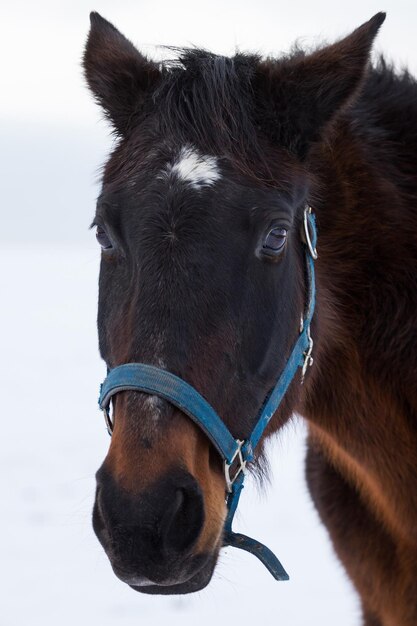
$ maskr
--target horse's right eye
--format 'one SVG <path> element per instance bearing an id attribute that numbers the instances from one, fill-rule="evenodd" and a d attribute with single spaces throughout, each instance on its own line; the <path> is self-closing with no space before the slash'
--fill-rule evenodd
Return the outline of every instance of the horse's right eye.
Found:
<path id="1" fill-rule="evenodd" d="M 283 228 L 272 228 L 269 232 L 265 239 L 263 244 L 263 248 L 275 254 L 280 252 L 283 248 L 286 242 L 287 238 L 287 230 Z"/>
<path id="2" fill-rule="evenodd" d="M 104 229 L 104 228 L 99 225 L 97 225 L 96 230 L 96 238 L 101 247 L 105 250 L 109 249 L 113 247 L 109 237 Z"/>

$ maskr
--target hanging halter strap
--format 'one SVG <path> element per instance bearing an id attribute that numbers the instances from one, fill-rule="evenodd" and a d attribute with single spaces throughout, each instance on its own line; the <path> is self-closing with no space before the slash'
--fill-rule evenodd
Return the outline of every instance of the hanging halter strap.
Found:
<path id="1" fill-rule="evenodd" d="M 288 575 L 275 555 L 263 544 L 243 534 L 235 533 L 232 529 L 232 523 L 238 504 L 244 481 L 246 464 L 254 460 L 254 451 L 259 442 L 266 427 L 279 406 L 298 369 L 302 367 L 301 378 L 302 383 L 308 367 L 313 363 L 312 353 L 313 345 L 310 328 L 315 306 L 315 281 L 314 262 L 317 257 L 316 246 L 317 235 L 314 215 L 309 206 L 304 212 L 302 237 L 306 250 L 308 300 L 299 335 L 284 369 L 262 408 L 249 437 L 243 441 L 235 439 L 214 409 L 196 389 L 182 379 L 167 371 L 154 366 L 140 363 L 128 363 L 116 367 L 109 372 L 100 389 L 99 406 L 103 410 L 109 435 L 113 430 L 113 424 L 109 412 L 110 401 L 112 396 L 122 391 L 133 390 L 159 396 L 170 402 L 191 418 L 205 433 L 223 459 L 227 494 L 227 515 L 224 527 L 224 546 L 230 545 L 247 551 L 255 555 L 277 580 L 289 580 Z"/>

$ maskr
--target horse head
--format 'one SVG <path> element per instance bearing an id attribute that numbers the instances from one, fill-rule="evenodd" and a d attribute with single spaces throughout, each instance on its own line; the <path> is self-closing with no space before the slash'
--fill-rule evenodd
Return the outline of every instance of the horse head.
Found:
<path id="1" fill-rule="evenodd" d="M 245 441 L 270 391 L 284 368 L 299 331 L 306 304 L 306 274 L 301 236 L 304 208 L 314 200 L 314 182 L 309 170 L 310 153 L 359 90 L 365 73 L 371 45 L 383 18 L 380 13 L 343 40 L 308 54 L 297 52 L 278 61 L 240 53 L 229 59 L 196 49 L 180 49 L 177 60 L 158 64 L 144 57 L 122 34 L 97 14 L 92 14 L 84 64 L 87 82 L 117 134 L 117 143 L 104 169 L 102 186 L 93 223 L 102 252 L 99 285 L 98 331 L 101 355 L 110 370 L 125 363 L 145 363 L 172 372 L 198 390 L 211 404 L 235 438 Z M 220 456 L 208 437 L 180 409 L 158 396 L 123 389 L 113 397 L 114 430 L 108 454 L 97 474 L 97 490 L 93 516 L 94 529 L 118 576 L 138 591 L 150 593 L 185 593 L 204 588 L 211 578 L 222 543 L 226 513 L 224 472 Z M 301 387 L 298 373 L 265 431 L 263 441 L 287 421 L 311 387 L 312 377 Z M 253 465 L 260 468 L 262 441 Z"/>

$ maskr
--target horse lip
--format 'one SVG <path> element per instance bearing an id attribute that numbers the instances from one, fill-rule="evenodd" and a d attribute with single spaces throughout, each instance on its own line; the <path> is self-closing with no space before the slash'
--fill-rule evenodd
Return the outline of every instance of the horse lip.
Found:
<path id="1" fill-rule="evenodd" d="M 115 564 L 112 564 L 112 568 L 116 576 L 123 582 L 136 591 L 149 594 L 170 595 L 186 594 L 198 591 L 207 586 L 210 581 L 214 571 L 218 554 L 217 550 L 212 553 L 199 554 L 196 558 L 198 565 L 196 569 L 191 575 L 185 566 L 182 575 L 179 573 L 174 577 L 161 578 L 160 580 L 153 580 L 143 575 L 138 575 Z"/>
<path id="2" fill-rule="evenodd" d="M 126 571 L 116 566 L 113 566 L 113 570 L 116 576 L 123 582 L 127 584 L 132 587 L 140 587 L 144 586 L 155 585 L 155 582 L 151 580 L 144 576 L 136 575 Z"/>
<path id="3" fill-rule="evenodd" d="M 169 579 L 158 581 L 152 580 L 142 575 L 136 575 L 114 566 L 113 570 L 115 574 L 120 580 L 133 588 L 140 587 L 147 587 L 151 586 L 158 587 L 171 587 L 185 583 L 194 576 L 188 577 L 190 576 L 179 577 L 175 580 Z"/>
<path id="4" fill-rule="evenodd" d="M 213 574 L 215 565 L 217 558 L 214 553 L 206 562 L 203 567 L 186 580 L 177 582 L 169 581 L 157 583 L 143 584 L 138 585 L 132 584 L 129 586 L 135 591 L 153 595 L 175 595 L 193 593 L 201 590 L 207 586 L 211 579 Z"/>

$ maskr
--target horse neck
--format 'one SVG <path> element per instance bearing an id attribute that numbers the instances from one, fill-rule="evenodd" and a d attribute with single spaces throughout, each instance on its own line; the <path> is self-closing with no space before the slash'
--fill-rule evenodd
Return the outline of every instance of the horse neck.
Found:
<path id="1" fill-rule="evenodd" d="M 335 133 L 333 143 L 317 151 L 316 175 L 320 192 L 316 205 L 319 233 L 319 258 L 317 262 L 317 316 L 315 327 L 315 363 L 306 386 L 304 402 L 300 412 L 308 418 L 311 435 L 332 462 L 360 489 L 389 525 L 406 537 L 417 536 L 415 521 L 417 516 L 417 394 L 415 390 L 417 330 L 415 312 L 417 308 L 417 277 L 411 270 L 417 263 L 417 249 L 413 233 L 417 232 L 417 214 L 404 200 L 404 195 L 391 174 L 391 162 L 372 158 L 372 147 L 349 132 L 349 123 L 343 123 Z M 415 490 L 410 498 L 412 484 Z"/>

